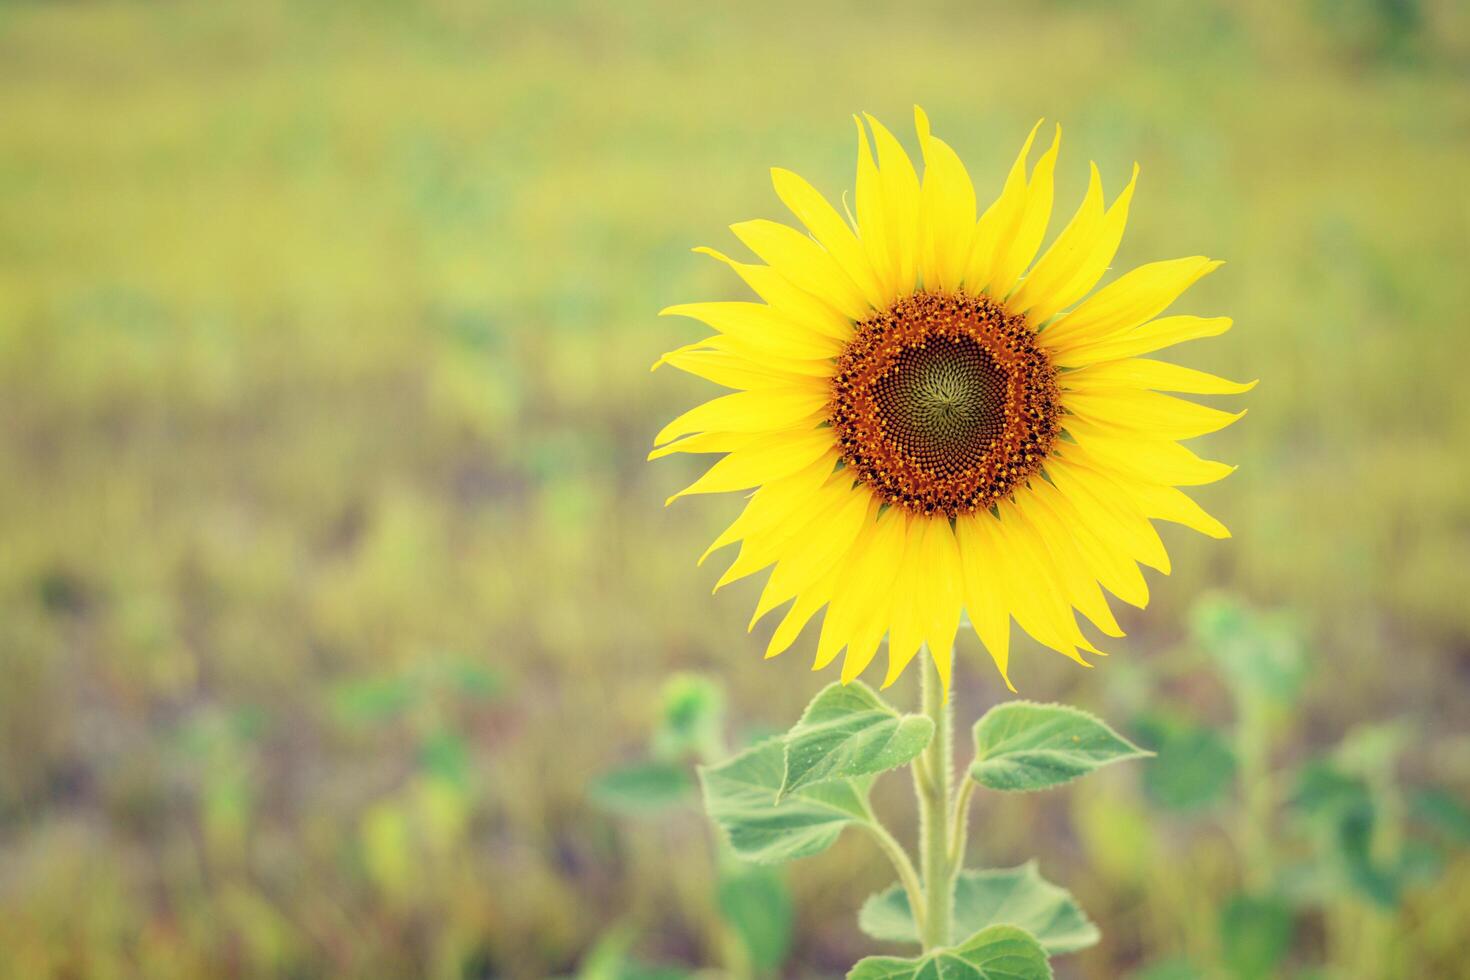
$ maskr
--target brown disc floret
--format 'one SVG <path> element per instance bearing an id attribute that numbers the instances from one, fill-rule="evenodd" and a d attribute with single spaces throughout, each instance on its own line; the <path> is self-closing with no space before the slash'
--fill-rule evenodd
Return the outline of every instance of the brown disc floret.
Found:
<path id="1" fill-rule="evenodd" d="M 1060 430 L 1056 372 L 1023 317 L 1011 315 L 991 298 L 960 293 L 920 293 L 897 301 L 890 309 L 858 324 L 837 365 L 829 420 L 837 434 L 844 462 L 887 503 L 918 513 L 953 516 L 987 508 L 1040 469 Z"/>

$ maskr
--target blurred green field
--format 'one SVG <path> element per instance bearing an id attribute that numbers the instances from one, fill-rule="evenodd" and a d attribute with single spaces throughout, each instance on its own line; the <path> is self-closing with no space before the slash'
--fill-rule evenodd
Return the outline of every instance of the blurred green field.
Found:
<path id="1" fill-rule="evenodd" d="M 1278 726 L 1274 762 L 1287 769 L 1373 723 L 1399 722 L 1395 779 L 1464 796 L 1470 785 L 1470 605 L 1464 597 L 1470 542 L 1470 333 L 1470 12 L 1454 0 L 975 5 L 436 3 L 0 3 L 0 941 L 0 977 L 537 977 L 573 973 L 600 935 L 624 921 L 642 958 L 693 967 L 714 963 L 705 828 L 695 811 L 647 822 L 610 815 L 588 801 L 589 780 L 642 754 L 666 675 L 697 670 L 728 688 L 731 736 L 784 727 L 828 676 L 809 673 L 812 641 L 763 664 L 765 630 L 744 631 L 758 582 L 708 595 L 721 564 L 692 565 L 737 500 L 661 501 L 691 479 L 698 460 L 643 462 L 653 432 L 706 387 L 647 365 L 697 332 L 655 312 L 688 299 L 741 297 L 739 283 L 689 247 L 735 248 L 730 221 L 783 215 L 765 171 L 786 165 L 834 196 L 852 184 L 852 111 L 870 110 L 906 136 L 918 101 L 992 194 L 1025 131 L 1041 115 L 1064 124 L 1058 201 L 1078 201 L 1093 158 L 1113 194 L 1137 159 L 1143 174 L 1118 266 L 1200 252 L 1229 260 L 1181 308 L 1236 317 L 1231 334 L 1181 351 L 1185 364 L 1262 382 L 1245 400 L 1252 413 L 1207 448 L 1241 470 L 1199 496 L 1236 534 L 1220 544 L 1164 528 L 1176 565 L 1099 669 L 1087 672 L 1018 638 L 1011 675 L 1025 697 L 1076 702 L 1118 722 L 1159 710 L 1223 726 L 1230 703 L 1189 639 L 1189 609 L 1207 588 L 1283 614 L 1304 639 L 1310 668 L 1302 697 Z M 988 803 L 975 817 L 975 848 L 993 865 L 1038 856 L 1104 926 L 1101 946 L 1057 963 L 1062 977 L 1114 978 L 1159 962 L 1210 958 L 1214 910 L 1241 879 L 1228 801 L 1185 814 L 1151 805 L 1132 772 L 1085 792 Z M 1386 904 L 1343 902 L 1301 919 L 1287 976 L 1469 978 L 1470 856 L 1452 847 L 1435 873 Z M 850 912 L 888 876 L 863 840 L 792 867 L 798 919 L 787 977 L 835 977 L 871 948 Z M 961 641 L 960 725 L 1006 694 L 972 636 Z"/>

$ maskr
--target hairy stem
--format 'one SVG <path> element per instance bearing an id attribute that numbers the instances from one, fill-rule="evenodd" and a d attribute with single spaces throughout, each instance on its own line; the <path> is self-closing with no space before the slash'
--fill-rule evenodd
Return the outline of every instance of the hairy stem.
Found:
<path id="1" fill-rule="evenodd" d="M 955 803 L 951 823 L 951 836 L 949 850 L 952 878 L 958 874 L 963 865 L 967 843 L 970 803 L 976 783 L 967 773 L 962 772 L 960 777 L 961 782 L 955 797 Z"/>
<path id="2" fill-rule="evenodd" d="M 920 819 L 920 840 L 924 885 L 924 911 L 919 937 L 926 951 L 948 945 L 950 941 L 953 893 L 953 867 L 950 855 L 950 820 L 952 769 L 952 709 L 941 687 L 937 668 L 931 658 L 921 667 L 923 712 L 934 722 L 935 735 L 925 751 L 913 764 Z"/>

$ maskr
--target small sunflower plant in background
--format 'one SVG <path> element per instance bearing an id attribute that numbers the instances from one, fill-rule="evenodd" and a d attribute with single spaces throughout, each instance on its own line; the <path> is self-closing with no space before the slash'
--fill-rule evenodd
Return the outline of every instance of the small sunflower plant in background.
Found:
<path id="1" fill-rule="evenodd" d="M 1078 612 L 1108 639 L 1123 636 L 1106 595 L 1142 608 L 1149 598 L 1140 564 L 1168 574 L 1171 562 L 1152 522 L 1170 520 L 1219 539 L 1229 532 L 1180 489 L 1220 480 L 1234 467 L 1200 457 L 1179 442 L 1231 425 L 1240 416 L 1177 396 L 1239 394 L 1251 387 L 1147 356 L 1179 342 L 1224 333 L 1229 318 L 1166 315 L 1172 302 L 1221 263 L 1198 256 L 1159 261 L 1110 277 L 1138 174 L 1108 202 L 1096 165 L 1081 205 L 1048 245 L 1061 128 L 1033 165 L 1034 127 L 992 204 L 982 207 L 964 164 L 915 109 L 920 167 L 876 118 L 858 117 L 854 213 L 844 214 L 794 172 L 773 170 L 775 191 L 801 227 L 758 219 L 731 226 L 755 262 L 697 249 L 728 266 L 757 296 L 753 301 L 689 303 L 664 312 L 698 320 L 714 331 L 658 360 L 732 390 L 680 415 L 658 433 L 651 459 L 682 452 L 720 456 L 694 483 L 675 495 L 747 492 L 745 508 L 703 556 L 739 545 L 719 585 L 768 570 L 751 624 L 784 608 L 765 654 L 788 651 L 810 624 L 817 670 L 840 662 L 840 679 L 818 693 L 791 731 L 701 771 L 706 808 L 740 859 L 773 864 L 821 852 L 849 827 L 867 833 L 893 864 L 897 881 L 862 907 L 859 925 L 876 939 L 913 944 L 915 956 L 864 958 L 850 978 L 1050 976 L 1049 958 L 1095 944 L 1099 932 L 1065 890 L 1041 877 L 1034 863 L 1011 869 L 965 870 L 968 808 L 974 789 L 1032 792 L 1063 784 L 1106 764 L 1146 754 L 1095 717 L 1073 708 L 1012 700 L 989 710 L 973 727 L 973 760 L 956 779 L 950 690 L 956 636 L 965 622 L 975 631 L 1007 687 L 1011 620 L 1042 645 L 1085 665 L 1103 652 L 1079 628 Z M 876 777 L 902 765 L 912 768 L 920 830 L 917 854 L 911 854 L 876 817 L 868 795 Z M 911 667 L 921 673 L 921 708 L 903 713 L 864 681 L 881 649 L 887 651 L 878 686 L 886 688 Z"/>

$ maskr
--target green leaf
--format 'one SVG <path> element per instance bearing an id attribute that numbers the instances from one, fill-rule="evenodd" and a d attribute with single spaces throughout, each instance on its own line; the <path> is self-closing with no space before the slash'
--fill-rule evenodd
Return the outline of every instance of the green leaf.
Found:
<path id="1" fill-rule="evenodd" d="M 1269 976 L 1284 958 L 1290 947 L 1293 931 L 1291 908 L 1283 899 L 1274 896 L 1258 897 L 1241 894 L 1233 897 L 1222 907 L 1219 925 L 1223 960 L 1228 969 L 1236 976 L 1250 978 Z"/>
<path id="2" fill-rule="evenodd" d="M 959 946 L 935 951 L 918 958 L 869 957 L 859 961 L 847 975 L 847 980 L 1049 980 L 1053 976 L 1045 952 L 1035 938 L 1022 929 L 1005 925 L 996 925 L 984 929 Z"/>
<path id="3" fill-rule="evenodd" d="M 1293 801 L 1320 829 L 1319 843 L 1324 846 L 1328 868 L 1357 893 L 1384 909 L 1397 905 L 1403 887 L 1422 875 L 1424 867 L 1418 856 L 1403 851 L 1391 856 L 1375 855 L 1375 838 L 1381 817 L 1379 805 L 1366 779 L 1343 772 L 1336 764 L 1319 760 L 1303 766 Z"/>
<path id="4" fill-rule="evenodd" d="M 1414 795 L 1412 802 L 1412 812 L 1416 817 L 1442 834 L 1452 843 L 1462 845 L 1470 842 L 1470 809 L 1461 799 L 1440 788 L 1426 788 Z"/>
<path id="5" fill-rule="evenodd" d="M 1302 767 L 1297 778 L 1297 785 L 1292 797 L 1292 802 L 1310 817 L 1331 819 L 1341 812 L 1358 807 L 1371 805 L 1371 797 L 1367 782 L 1360 777 L 1347 774 L 1327 760 L 1312 760 Z"/>
<path id="6" fill-rule="evenodd" d="M 781 739 L 772 739 L 737 755 L 716 767 L 699 767 L 707 813 L 725 833 L 734 852 L 743 859 L 759 863 L 775 863 L 815 854 L 829 847 L 848 824 L 868 821 L 867 795 L 872 777 L 831 781 L 802 789 L 777 800 L 785 773 L 784 748 Z"/>
<path id="7" fill-rule="evenodd" d="M 833 683 L 818 694 L 785 738 L 785 776 L 781 791 L 783 795 L 808 785 L 831 780 L 879 773 L 907 763 L 921 753 L 933 737 L 933 720 L 918 715 L 901 715 L 861 682 L 847 684 Z"/>
<path id="8" fill-rule="evenodd" d="M 749 953 L 751 965 L 760 972 L 772 970 L 783 962 L 790 948 L 793 926 L 793 901 L 780 873 L 771 868 L 726 860 L 721 868 L 717 897 L 721 915 L 734 929 Z"/>
<path id="9" fill-rule="evenodd" d="M 614 812 L 637 815 L 651 813 L 684 803 L 690 798 L 693 788 L 693 781 L 686 767 L 664 762 L 650 761 L 637 763 L 609 771 L 596 779 L 589 785 L 589 797 L 597 805 Z"/>
<path id="10" fill-rule="evenodd" d="M 1350 883 L 1360 894 L 1384 909 L 1392 908 L 1398 903 L 1402 884 L 1397 873 L 1398 868 L 1377 860 L 1374 853 L 1374 837 L 1379 818 L 1376 807 L 1370 799 L 1366 804 L 1346 808 L 1337 815 L 1334 842 Z"/>
<path id="11" fill-rule="evenodd" d="M 718 748 L 724 712 L 724 697 L 721 688 L 712 680 L 693 674 L 679 674 L 670 678 L 663 687 L 660 719 L 652 740 L 653 751 L 658 757 L 673 760 L 691 756 L 716 757 L 723 754 Z"/>
<path id="12" fill-rule="evenodd" d="M 1022 928 L 1039 941 L 1049 956 L 1061 955 L 1087 948 L 1099 942 L 1100 933 L 1066 890 L 1043 879 L 1034 861 L 1013 869 L 965 870 L 957 877 L 953 909 L 953 927 L 958 934 L 972 934 L 990 925 L 1003 924 Z M 899 942 L 918 942 L 918 935 L 905 890 L 896 885 L 867 899 L 859 915 L 860 928 L 875 939 Z"/>
<path id="13" fill-rule="evenodd" d="M 1251 609 L 1232 597 L 1213 595 L 1201 599 L 1192 610 L 1191 623 L 1195 640 L 1212 658 L 1233 689 L 1240 694 L 1265 699 L 1284 708 L 1297 699 L 1304 681 L 1308 662 L 1297 624 L 1288 616 L 1277 613 L 1262 613 Z"/>
<path id="14" fill-rule="evenodd" d="M 1150 717 L 1135 721 L 1141 741 L 1155 745 L 1158 758 L 1144 770 L 1144 788 L 1150 799 L 1162 806 L 1177 810 L 1192 810 L 1206 807 L 1223 797 L 1232 786 L 1236 760 L 1224 737 L 1212 729 L 1172 718 Z"/>
<path id="15" fill-rule="evenodd" d="M 1062 705 L 1014 701 L 993 708 L 974 725 L 976 757 L 969 774 L 987 788 L 1009 791 L 1034 791 L 1060 785 L 1109 763 L 1151 755 L 1118 735 L 1102 721 L 1081 710 Z"/>

